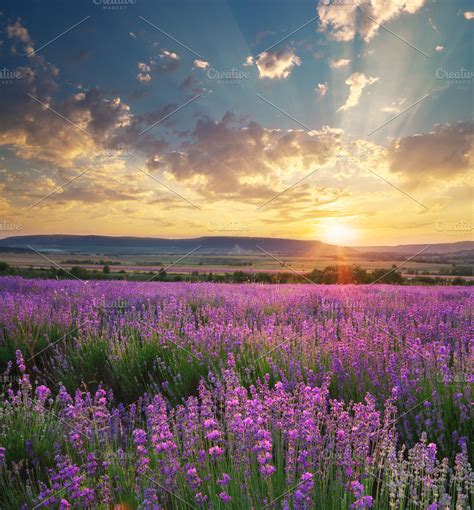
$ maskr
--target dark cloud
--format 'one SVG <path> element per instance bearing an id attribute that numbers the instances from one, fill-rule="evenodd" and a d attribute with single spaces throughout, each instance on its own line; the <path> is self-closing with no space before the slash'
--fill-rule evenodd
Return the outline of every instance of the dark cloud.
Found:
<path id="1" fill-rule="evenodd" d="M 428 133 L 417 134 L 396 140 L 389 148 L 388 157 L 391 171 L 401 175 L 411 186 L 421 185 L 426 179 L 447 180 L 465 173 L 472 168 L 473 162 L 474 132 L 474 122 L 460 122 L 454 125 L 444 125 L 436 126 L 434 130 Z"/>
<path id="2" fill-rule="evenodd" d="M 149 170 L 168 170 L 179 180 L 186 181 L 198 176 L 206 178 L 205 193 L 215 193 L 227 196 L 246 188 L 248 192 L 259 192 L 261 197 L 268 196 L 267 190 L 272 189 L 274 185 L 262 185 L 263 181 L 271 181 L 278 172 L 288 173 L 291 177 L 296 171 L 309 170 L 312 166 L 326 163 L 328 154 L 327 150 L 328 140 L 333 145 L 337 143 L 337 135 L 330 131 L 307 133 L 303 130 L 291 131 L 274 130 L 265 128 L 256 122 L 248 121 L 244 122 L 228 111 L 219 122 L 209 119 L 198 119 L 194 128 L 190 135 L 191 140 L 184 141 L 176 151 L 151 154 L 147 162 Z"/>

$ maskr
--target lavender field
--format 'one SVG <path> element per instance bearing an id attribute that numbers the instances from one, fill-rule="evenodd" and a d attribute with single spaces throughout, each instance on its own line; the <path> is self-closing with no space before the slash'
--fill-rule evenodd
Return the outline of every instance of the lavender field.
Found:
<path id="1" fill-rule="evenodd" d="M 473 507 L 472 438 L 472 289 L 459 287 L 337 286 L 297 285 L 223 285 L 213 284 L 52 281 L 7 277 L 0 279 L 0 365 L 3 392 L 0 407 L 0 509 L 60 508 L 141 509 L 231 508 L 240 509 L 467 509 Z"/>

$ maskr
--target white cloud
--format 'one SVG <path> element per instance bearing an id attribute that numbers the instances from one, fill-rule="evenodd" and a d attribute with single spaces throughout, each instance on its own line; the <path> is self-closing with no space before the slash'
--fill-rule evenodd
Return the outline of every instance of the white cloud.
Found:
<path id="1" fill-rule="evenodd" d="M 381 111 L 387 113 L 397 113 L 401 110 L 395 106 L 387 106 L 382 108 Z"/>
<path id="2" fill-rule="evenodd" d="M 253 56 L 248 56 L 242 66 L 249 67 L 254 65 L 254 60 Z"/>
<path id="3" fill-rule="evenodd" d="M 197 68 L 201 69 L 205 69 L 209 67 L 209 62 L 203 60 L 197 59 L 195 60 L 194 61 L 194 66 Z"/>
<path id="4" fill-rule="evenodd" d="M 331 59 L 330 62 L 330 67 L 333 69 L 338 69 L 347 66 L 351 61 L 352 60 L 346 59 L 336 59 L 338 60 Z"/>
<path id="5" fill-rule="evenodd" d="M 436 25 L 434 23 L 431 17 L 429 17 L 428 20 L 429 25 L 431 26 L 434 31 L 438 31 L 438 29 Z"/>
<path id="6" fill-rule="evenodd" d="M 151 76 L 148 74 L 139 73 L 138 75 L 137 73 L 137 80 L 140 82 L 146 82 L 144 83 L 151 81 Z"/>
<path id="7" fill-rule="evenodd" d="M 315 91 L 320 97 L 324 96 L 327 92 L 328 91 L 328 87 L 327 82 L 323 82 L 325 83 L 318 83 L 315 89 Z"/>
<path id="8" fill-rule="evenodd" d="M 320 20 L 320 30 L 329 32 L 332 39 L 340 41 L 349 41 L 353 39 L 358 32 L 365 41 L 371 40 L 375 36 L 379 29 L 381 24 L 395 19 L 404 14 L 413 14 L 419 10 L 424 4 L 426 0 L 371 0 L 370 3 L 364 0 L 356 0 L 343 6 L 335 5 L 330 2 L 319 2 L 317 9 Z M 375 19 L 375 24 L 370 18 Z"/>
<path id="9" fill-rule="evenodd" d="M 351 75 L 345 82 L 350 88 L 348 97 L 344 105 L 343 105 L 336 111 L 345 111 L 352 108 L 358 104 L 364 88 L 378 81 L 380 79 L 377 77 L 368 77 L 363 73 L 356 72 Z"/>
<path id="10" fill-rule="evenodd" d="M 151 77 L 150 73 L 151 67 L 147 64 L 143 62 L 138 62 L 137 66 L 140 72 L 137 75 L 136 79 L 141 82 L 146 82 L 144 83 L 151 81 Z"/>
<path id="11" fill-rule="evenodd" d="M 387 113 L 399 113 L 401 110 L 402 105 L 406 102 L 406 98 L 402 98 L 392 101 L 390 105 L 381 108 L 381 111 Z"/>
<path id="12" fill-rule="evenodd" d="M 438 52 L 443 52 L 444 50 L 444 46 L 440 45 L 437 45 L 435 49 Z"/>
<path id="13" fill-rule="evenodd" d="M 170 52 L 169 50 L 162 50 L 160 54 L 160 58 L 168 58 L 172 60 L 179 60 L 180 58 L 178 54 L 174 52 Z"/>
<path id="14" fill-rule="evenodd" d="M 474 11 L 467 11 L 463 14 L 466 20 L 473 20 L 474 18 Z"/>
<path id="15" fill-rule="evenodd" d="M 150 59 L 148 63 L 142 62 L 138 63 L 139 74 L 137 76 L 137 80 L 141 82 L 150 82 L 155 75 L 160 74 L 165 74 L 174 72 L 179 68 L 180 62 L 180 57 L 177 53 L 166 50 L 162 50 L 159 55 L 160 59 L 157 63 L 157 59 Z"/>
<path id="16" fill-rule="evenodd" d="M 256 64 L 259 71 L 259 78 L 280 79 L 285 79 L 289 77 L 294 67 L 301 65 L 301 59 L 295 54 L 294 49 L 286 47 L 276 52 L 263 52 L 257 57 Z"/>

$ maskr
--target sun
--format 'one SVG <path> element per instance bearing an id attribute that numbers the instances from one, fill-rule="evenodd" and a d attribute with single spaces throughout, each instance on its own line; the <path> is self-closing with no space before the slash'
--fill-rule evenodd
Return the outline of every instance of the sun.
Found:
<path id="1" fill-rule="evenodd" d="M 331 244 L 342 245 L 346 245 L 354 241 L 357 237 L 357 231 L 352 227 L 346 224 L 338 223 L 328 223 L 324 228 L 322 235 L 322 240 L 326 242 Z"/>

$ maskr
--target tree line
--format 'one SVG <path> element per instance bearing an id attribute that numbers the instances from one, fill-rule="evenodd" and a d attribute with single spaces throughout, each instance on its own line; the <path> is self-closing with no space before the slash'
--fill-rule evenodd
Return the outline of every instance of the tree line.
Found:
<path id="1" fill-rule="evenodd" d="M 283 284 L 313 283 L 318 284 L 381 284 L 404 285 L 410 284 L 427 285 L 474 285 L 474 281 L 464 279 L 460 277 L 446 278 L 422 275 L 414 275 L 409 278 L 403 276 L 396 266 L 389 268 L 380 268 L 369 270 L 357 265 L 333 265 L 327 266 L 323 269 L 316 269 L 305 273 L 296 271 L 272 273 L 261 271 L 246 272 L 241 270 L 225 273 L 201 272 L 196 270 L 187 274 L 168 273 L 164 268 L 154 271 L 142 272 L 138 271 L 128 272 L 121 270 L 112 272 L 109 265 L 104 265 L 102 270 L 75 266 L 69 269 L 63 269 L 54 267 L 46 268 L 27 268 L 13 267 L 5 262 L 0 262 L 0 275 L 21 276 L 25 278 L 43 278 L 66 279 L 95 280 L 161 281 L 166 282 L 182 282 L 248 283 Z"/>

